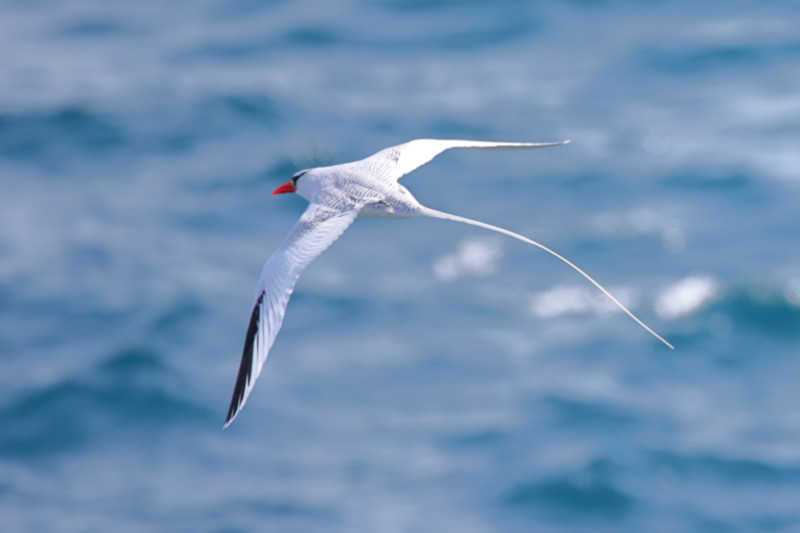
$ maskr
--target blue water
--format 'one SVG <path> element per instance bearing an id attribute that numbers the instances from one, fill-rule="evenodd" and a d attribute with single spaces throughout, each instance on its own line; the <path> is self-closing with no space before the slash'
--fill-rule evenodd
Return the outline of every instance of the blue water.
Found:
<path id="1" fill-rule="evenodd" d="M 800 532 L 800 46 L 800 9 L 796 2 L 580 1 L 561 2 L 409 0 L 357 1 L 0 2 L 0 529 L 4 532 L 578 532 Z M 301 167 L 350 161 L 419 136 L 536 141 L 574 140 L 569 146 L 533 152 L 449 152 L 404 180 L 422 203 L 517 230 L 552 246 L 593 274 L 677 347 L 671 352 L 612 307 L 576 273 L 534 248 L 470 227 L 437 220 L 360 220 L 303 274 L 264 373 L 242 414 L 228 430 L 220 430 L 234 382 L 259 269 L 304 209 L 303 199 L 268 194 Z"/>

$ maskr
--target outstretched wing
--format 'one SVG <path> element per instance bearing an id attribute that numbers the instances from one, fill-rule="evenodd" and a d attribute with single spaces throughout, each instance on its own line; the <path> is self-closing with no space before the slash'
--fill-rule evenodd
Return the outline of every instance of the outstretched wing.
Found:
<path id="1" fill-rule="evenodd" d="M 445 151 L 454 148 L 493 149 L 497 150 L 528 149 L 541 148 L 561 145 L 569 143 L 569 140 L 557 142 L 539 143 L 487 142 L 483 141 L 461 140 L 417 139 L 395 146 L 384 149 L 359 162 L 369 166 L 371 171 L 386 179 L 397 180 L 419 167 L 429 162 L 435 157 Z"/>
<path id="2" fill-rule="evenodd" d="M 277 250 L 266 263 L 258 283 L 249 324 L 246 335 L 241 362 L 224 428 L 230 424 L 244 405 L 260 373 L 282 323 L 287 305 L 298 278 L 307 265 L 325 250 L 345 231 L 358 215 L 358 209 L 338 210 L 315 203 L 311 203 Z"/>

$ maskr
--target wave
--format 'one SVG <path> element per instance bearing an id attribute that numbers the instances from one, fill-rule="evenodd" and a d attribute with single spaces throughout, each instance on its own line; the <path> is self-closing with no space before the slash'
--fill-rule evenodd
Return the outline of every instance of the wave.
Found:
<path id="1" fill-rule="evenodd" d="M 84 375 L 71 377 L 23 395 L 0 411 L 0 423 L 5 428 L 0 437 L 0 454 L 20 458 L 36 458 L 80 449 L 96 441 L 127 437 L 135 433 L 141 438 L 148 432 L 158 428 L 210 420 L 215 417 L 206 408 L 175 393 L 180 384 L 156 353 L 147 349 L 134 348 L 118 352 L 97 364 Z"/>
<path id="2" fill-rule="evenodd" d="M 772 486 L 782 483 L 795 483 L 800 482 L 800 464 L 786 465 L 775 464 L 755 458 L 741 457 L 732 457 L 710 454 L 696 454 L 667 451 L 658 451 L 649 453 L 649 460 L 653 463 L 653 467 L 660 471 L 667 468 L 668 475 L 682 480 L 693 479 L 700 480 L 705 483 L 733 483 L 742 484 L 746 483 L 765 484 Z"/>
<path id="3" fill-rule="evenodd" d="M 636 505 L 636 499 L 623 491 L 610 481 L 590 473 L 586 476 L 559 476 L 546 479 L 518 483 L 508 490 L 505 499 L 506 504 L 512 507 L 532 507 L 551 515 L 572 520 L 602 518 L 600 519 L 619 520 L 629 514 Z"/>
<path id="4" fill-rule="evenodd" d="M 101 155 L 118 148 L 126 143 L 126 136 L 122 128 L 111 118 L 79 105 L 72 105 L 48 111 L 7 112 L 0 114 L 0 157 L 6 157 L 13 160 L 32 160 L 51 159 L 75 151 L 88 155 Z"/>
<path id="5" fill-rule="evenodd" d="M 800 43 L 790 42 L 791 43 L 773 44 L 740 43 L 730 45 L 698 46 L 674 50 L 650 50 L 644 53 L 644 62 L 656 70 L 667 74 L 690 75 L 709 75 L 723 69 L 740 69 L 749 71 L 795 58 L 800 54 Z"/>
<path id="6" fill-rule="evenodd" d="M 784 338 L 796 338 L 800 333 L 797 325 L 800 321 L 800 290 L 796 281 L 770 284 L 735 284 L 727 285 L 721 280 L 708 274 L 694 274 L 681 279 L 646 296 L 629 287 L 612 288 L 612 293 L 617 292 L 622 301 L 634 308 L 642 307 L 646 301 L 653 311 L 663 320 L 679 324 L 687 320 L 697 325 L 697 317 L 715 337 L 727 337 L 737 328 L 744 327 Z M 561 285 L 529 296 L 527 311 L 539 318 L 559 318 L 565 315 L 590 313 L 601 315 L 619 312 L 590 288 L 579 285 Z"/>

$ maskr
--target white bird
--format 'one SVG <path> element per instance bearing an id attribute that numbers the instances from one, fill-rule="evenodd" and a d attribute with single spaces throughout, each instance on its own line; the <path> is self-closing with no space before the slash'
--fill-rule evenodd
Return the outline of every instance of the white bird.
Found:
<path id="1" fill-rule="evenodd" d="M 398 180 L 446 150 L 455 148 L 498 149 L 532 149 L 562 145 L 571 142 L 529 143 L 492 142 L 460 140 L 418 139 L 382 150 L 362 160 L 333 166 L 313 168 L 300 171 L 271 194 L 296 193 L 310 202 L 305 212 L 263 268 L 256 290 L 239 370 L 224 428 L 234 420 L 249 396 L 266 360 L 283 320 L 287 304 L 302 271 L 343 233 L 358 216 L 398 219 L 425 216 L 462 222 L 498 232 L 538 247 L 564 262 L 586 278 L 640 325 L 669 347 L 674 347 L 641 321 L 596 281 L 573 263 L 544 245 L 504 228 L 432 209 L 421 205 Z"/>

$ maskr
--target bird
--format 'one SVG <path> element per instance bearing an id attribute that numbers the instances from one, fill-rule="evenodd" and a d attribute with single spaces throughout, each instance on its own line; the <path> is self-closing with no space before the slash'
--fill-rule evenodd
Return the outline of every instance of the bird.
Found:
<path id="1" fill-rule="evenodd" d="M 565 263 L 588 280 L 642 327 L 671 349 L 672 345 L 638 318 L 593 278 L 569 260 L 541 243 L 501 227 L 423 206 L 399 180 L 445 151 L 452 149 L 520 150 L 553 147 L 568 144 L 570 140 L 554 142 L 494 142 L 469 140 L 417 139 L 384 149 L 364 159 L 337 165 L 311 168 L 296 172 L 290 180 L 276 189 L 272 195 L 294 193 L 309 201 L 308 207 L 264 266 L 257 284 L 239 368 L 230 405 L 223 428 L 227 428 L 238 415 L 251 393 L 281 326 L 290 297 L 303 270 L 335 241 L 359 216 L 395 219 L 405 219 L 422 216 L 464 223 L 500 233 L 540 248 Z"/>

